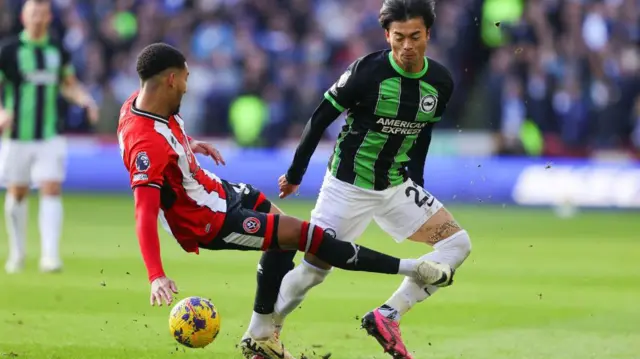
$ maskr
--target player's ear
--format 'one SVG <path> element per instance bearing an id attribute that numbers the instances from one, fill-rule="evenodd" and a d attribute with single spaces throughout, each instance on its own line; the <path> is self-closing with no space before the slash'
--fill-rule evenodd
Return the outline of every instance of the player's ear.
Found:
<path id="1" fill-rule="evenodd" d="M 385 31 L 385 37 L 388 44 L 391 44 L 390 38 L 390 34 L 388 29 L 383 30 Z"/>
<path id="2" fill-rule="evenodd" d="M 167 76 L 167 84 L 171 87 L 173 88 L 176 84 L 176 77 L 174 72 L 169 72 Z"/>
<path id="3" fill-rule="evenodd" d="M 426 30 L 426 38 L 428 42 L 430 39 L 430 30 L 432 29 L 428 28 Z"/>

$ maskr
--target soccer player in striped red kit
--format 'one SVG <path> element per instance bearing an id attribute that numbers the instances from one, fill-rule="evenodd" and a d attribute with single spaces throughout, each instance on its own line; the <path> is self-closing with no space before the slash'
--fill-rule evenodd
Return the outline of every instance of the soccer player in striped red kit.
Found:
<path id="1" fill-rule="evenodd" d="M 157 227 L 158 218 L 186 252 L 198 253 L 199 249 L 220 250 L 297 250 L 314 255 L 333 266 L 348 270 L 411 276 L 426 284 L 439 284 L 452 281 L 452 273 L 448 268 L 430 261 L 410 259 L 399 259 L 353 244 L 337 240 L 318 226 L 285 215 L 260 192 L 250 185 L 229 183 L 201 167 L 193 153 L 200 153 L 212 157 L 217 164 L 224 164 L 224 160 L 218 151 L 210 145 L 190 138 L 184 131 L 183 121 L 178 114 L 181 100 L 187 89 L 188 66 L 182 53 L 169 45 L 158 43 L 147 46 L 138 56 L 137 69 L 142 85 L 121 107 L 118 135 L 123 161 L 129 173 L 135 201 L 136 231 L 151 287 L 150 304 L 170 305 L 177 290 L 176 284 L 166 276 L 162 265 Z M 277 335 L 257 339 L 248 332 L 240 343 L 245 357 L 257 355 L 267 358 L 293 358 L 284 348 Z M 279 289 L 258 280 L 258 285 L 254 311 L 271 304 Z M 275 270 L 270 266 L 262 270 Z M 293 266 L 290 262 L 281 265 Z"/>

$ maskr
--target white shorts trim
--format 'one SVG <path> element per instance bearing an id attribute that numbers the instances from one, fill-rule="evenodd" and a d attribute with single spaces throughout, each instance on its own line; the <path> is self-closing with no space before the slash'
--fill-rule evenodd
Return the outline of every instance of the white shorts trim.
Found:
<path id="1" fill-rule="evenodd" d="M 409 180 L 400 185 L 381 191 L 363 189 L 339 180 L 327 172 L 324 179 L 316 205 L 311 214 L 311 222 L 327 230 L 333 231 L 338 239 L 353 243 L 360 237 L 370 223 L 372 219 L 397 242 L 401 242 L 415 233 L 425 223 L 443 207 L 442 203 L 420 186 Z"/>

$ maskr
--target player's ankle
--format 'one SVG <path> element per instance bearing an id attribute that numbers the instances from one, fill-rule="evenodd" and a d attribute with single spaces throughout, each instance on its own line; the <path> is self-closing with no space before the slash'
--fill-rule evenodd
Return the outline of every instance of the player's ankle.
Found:
<path id="1" fill-rule="evenodd" d="M 381 315 L 387 318 L 396 322 L 400 322 L 401 318 L 401 315 L 399 311 L 395 308 L 387 304 L 384 304 L 377 308 L 377 309 Z"/>
<path id="2" fill-rule="evenodd" d="M 254 339 L 259 340 L 263 340 L 269 338 L 274 333 L 275 329 L 273 322 L 273 314 L 262 314 L 253 312 L 250 324 L 248 329 L 249 333 Z"/>

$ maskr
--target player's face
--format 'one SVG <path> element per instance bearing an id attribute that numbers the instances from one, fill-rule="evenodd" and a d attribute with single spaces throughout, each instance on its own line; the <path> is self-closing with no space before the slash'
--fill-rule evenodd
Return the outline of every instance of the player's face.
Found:
<path id="1" fill-rule="evenodd" d="M 423 65 L 423 58 L 427 47 L 427 43 L 429 39 L 429 33 L 421 16 L 404 21 L 395 21 L 390 24 L 389 28 L 386 32 L 386 38 L 391 47 L 395 60 L 405 71 L 412 72 L 417 72 L 421 70 Z"/>
<path id="2" fill-rule="evenodd" d="M 38 36 L 42 35 L 47 31 L 52 18 L 50 5 L 48 2 L 38 3 L 31 1 L 27 1 L 24 6 L 22 13 L 22 20 L 24 27 L 30 34 Z"/>
<path id="3" fill-rule="evenodd" d="M 169 84 L 172 90 L 175 100 L 174 105 L 175 109 L 176 114 L 179 110 L 182 98 L 187 91 L 187 83 L 189 74 L 189 70 L 187 65 L 185 63 L 185 68 L 177 71 L 171 74 Z"/>

